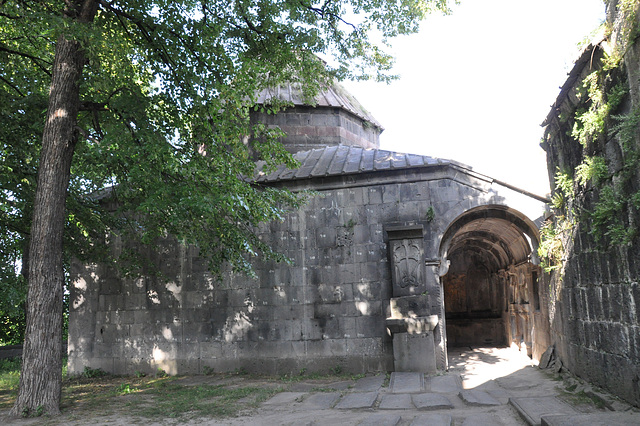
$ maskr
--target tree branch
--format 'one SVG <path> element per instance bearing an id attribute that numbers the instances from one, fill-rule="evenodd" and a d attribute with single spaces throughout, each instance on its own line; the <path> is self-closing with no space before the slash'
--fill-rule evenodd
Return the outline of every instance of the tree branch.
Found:
<path id="1" fill-rule="evenodd" d="M 48 61 L 26 53 L 13 50 L 6 47 L 0 44 L 0 51 L 2 51 L 29 59 L 39 68 L 48 75 L 51 76 L 51 72 L 39 62 L 43 62 L 51 66 L 54 65 Z"/>
<path id="2" fill-rule="evenodd" d="M 4 81 L 5 83 L 6 84 L 17 92 L 21 97 L 25 97 L 26 95 L 21 92 L 18 88 L 6 79 L 4 77 L 0 76 L 0 80 Z"/>
<path id="3" fill-rule="evenodd" d="M 159 51 L 160 56 L 162 60 L 172 71 L 176 64 L 163 46 L 157 44 L 153 38 L 149 33 L 147 28 L 145 27 L 146 23 L 141 19 L 114 7 L 111 3 L 104 0 L 98 0 L 99 4 L 103 6 L 107 10 L 115 14 L 125 29 L 125 30 L 131 37 L 131 34 L 121 18 L 125 18 L 138 27 L 143 37 L 147 42 L 156 47 Z"/>

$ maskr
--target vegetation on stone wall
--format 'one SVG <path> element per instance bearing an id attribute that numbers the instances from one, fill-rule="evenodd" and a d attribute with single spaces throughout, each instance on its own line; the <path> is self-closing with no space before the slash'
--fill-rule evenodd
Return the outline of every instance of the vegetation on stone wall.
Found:
<path id="1" fill-rule="evenodd" d="M 581 145 L 582 161 L 575 167 L 556 171 L 553 205 L 556 216 L 553 224 L 547 224 L 543 230 L 539 253 L 547 270 L 556 269 L 564 249 L 561 239 L 574 226 L 581 222 L 601 247 L 630 244 L 638 235 L 637 217 L 640 210 L 640 191 L 637 184 L 640 155 L 638 148 L 638 126 L 640 122 L 640 106 L 636 106 L 630 98 L 624 59 L 626 52 L 633 47 L 638 31 L 636 16 L 637 0 L 625 0 L 618 3 L 618 13 L 626 17 L 619 29 L 618 42 L 604 58 L 597 69 L 589 74 L 574 93 L 579 103 L 576 109 L 570 136 Z M 617 143 L 622 153 L 622 164 L 615 164 L 614 159 L 608 158 L 605 149 L 606 143 Z M 570 124 L 568 117 L 561 117 L 563 123 Z M 628 105 L 632 105 L 629 112 L 621 113 Z M 613 28 L 607 30 L 610 37 Z"/>

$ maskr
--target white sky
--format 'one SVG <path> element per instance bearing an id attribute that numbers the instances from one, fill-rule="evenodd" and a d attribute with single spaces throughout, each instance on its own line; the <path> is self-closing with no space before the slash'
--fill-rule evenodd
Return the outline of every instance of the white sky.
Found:
<path id="1" fill-rule="evenodd" d="M 424 22 L 419 34 L 396 40 L 393 45 L 396 64 L 394 71 L 401 79 L 390 84 L 367 82 L 348 82 L 342 83 L 385 128 L 381 138 L 381 149 L 426 155 L 455 160 L 468 165 L 478 172 L 541 195 L 549 192 L 545 152 L 538 146 L 544 130 L 540 127 L 579 52 L 578 44 L 605 20 L 603 0 L 462 0 L 449 16 L 432 15 Z"/>

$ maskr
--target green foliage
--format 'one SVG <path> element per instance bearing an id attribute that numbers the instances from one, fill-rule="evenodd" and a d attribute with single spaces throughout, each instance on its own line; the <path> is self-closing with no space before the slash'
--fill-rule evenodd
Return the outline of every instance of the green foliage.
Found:
<path id="1" fill-rule="evenodd" d="M 139 406 L 135 406 L 135 400 L 127 407 L 138 415 L 151 418 L 176 418 L 195 417 L 204 415 L 216 417 L 229 417 L 237 414 L 240 409 L 245 407 L 239 400 L 246 401 L 252 399 L 256 405 L 282 390 L 257 387 L 242 387 L 230 388 L 223 385 L 216 385 L 184 386 L 177 384 L 165 382 L 161 382 L 146 392 L 154 396 L 153 404 L 144 403 Z M 165 397 L 171 395 L 170 399 Z"/>
<path id="2" fill-rule="evenodd" d="M 592 232 L 598 242 L 602 242 L 604 237 L 608 241 L 614 244 L 628 244 L 637 233 L 636 227 L 629 227 L 624 218 L 624 213 L 627 207 L 628 200 L 621 191 L 620 185 L 608 185 L 601 188 L 599 192 L 599 199 L 590 215 L 593 227 Z"/>
<path id="3" fill-rule="evenodd" d="M 28 263 L 26 252 L 42 133 L 56 43 L 61 35 L 81 42 L 87 59 L 82 74 L 77 130 L 82 136 L 76 147 L 67 203 L 68 218 L 65 234 L 66 266 L 74 256 L 82 260 L 119 261 L 123 271 L 146 272 L 145 260 L 131 257 L 132 250 L 124 250 L 120 259 L 105 250 L 105 235 L 120 236 L 138 244 L 152 244 L 169 233 L 186 244 L 196 244 L 215 272 L 226 262 L 236 270 L 251 272 L 250 254 L 282 261 L 285 257 L 273 252 L 254 235 L 252 227 L 261 222 L 283 219 L 286 210 L 305 202 L 302 195 L 251 184 L 256 159 L 265 159 L 264 172 L 282 163 L 293 166 L 294 162 L 278 142 L 282 132 L 248 120 L 260 90 L 288 82 L 298 84 L 306 100 L 335 78 L 392 80 L 389 38 L 417 31 L 420 20 L 433 10 L 448 11 L 449 0 L 410 0 L 401 2 L 346 0 L 317 4 L 287 1 L 183 1 L 143 0 L 136 2 L 101 2 L 93 23 L 80 23 L 64 10 L 66 1 L 3 0 L 0 21 L 0 60 L 4 66 L 0 82 L 0 215 L 0 317 L 16 318 L 24 303 L 26 285 L 20 269 Z M 271 115 L 288 104 L 275 98 L 259 108 Z M 376 46 L 368 36 L 375 31 L 383 41 Z"/>
<path id="4" fill-rule="evenodd" d="M 565 209 L 569 202 L 570 202 L 575 198 L 573 178 L 571 177 L 570 172 L 562 171 L 558 167 L 555 177 L 555 190 L 552 199 L 552 203 L 553 207 L 559 210 Z"/>
<path id="5" fill-rule="evenodd" d="M 544 223 L 540 230 L 540 235 L 541 241 L 538 250 L 538 255 L 541 260 L 541 265 L 545 272 L 551 272 L 561 267 L 561 263 L 564 252 L 564 247 L 563 238 L 566 238 L 565 233 L 572 229 L 571 223 L 561 216 L 553 220 L 549 220 Z"/>
<path id="6" fill-rule="evenodd" d="M 86 378 L 95 378 L 104 377 L 108 375 L 108 373 L 101 369 L 100 368 L 96 369 L 91 368 L 87 366 L 85 366 L 83 371 L 82 376 Z"/>
<path id="7" fill-rule="evenodd" d="M 0 391 L 7 391 L 12 392 L 17 390 L 19 383 L 20 372 L 21 364 L 21 359 L 17 357 L 15 358 L 11 358 L 0 360 Z"/>
<path id="8" fill-rule="evenodd" d="M 589 104 L 588 108 L 577 112 L 572 133 L 572 137 L 579 141 L 585 148 L 589 142 L 594 139 L 605 133 L 607 120 L 610 118 L 610 114 L 618 108 L 627 93 L 627 89 L 624 84 L 620 83 L 616 85 L 607 93 L 605 93 L 604 82 L 609 75 L 608 67 L 593 72 L 586 77 L 583 84 Z M 614 66 L 611 63 L 609 67 Z"/>
<path id="9" fill-rule="evenodd" d="M 580 184 L 584 186 L 590 181 L 593 181 L 596 185 L 608 178 L 609 174 L 607 166 L 604 158 L 597 156 L 590 157 L 586 156 L 583 162 L 576 168 L 575 173 L 577 179 Z"/>
<path id="10" fill-rule="evenodd" d="M 429 207 L 426 214 L 426 218 L 427 222 L 431 222 L 433 221 L 435 217 L 435 213 L 433 207 L 434 206 L 429 206 Z"/>

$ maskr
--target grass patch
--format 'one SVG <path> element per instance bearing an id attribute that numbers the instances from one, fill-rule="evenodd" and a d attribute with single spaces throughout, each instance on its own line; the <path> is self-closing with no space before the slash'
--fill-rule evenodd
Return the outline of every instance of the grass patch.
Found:
<path id="1" fill-rule="evenodd" d="M 152 403 L 139 398 L 133 399 L 127 403 L 128 411 L 133 415 L 148 418 L 155 418 L 160 417 L 169 418 L 226 417 L 234 416 L 244 409 L 251 408 L 264 401 L 274 394 L 280 392 L 280 388 L 272 389 L 252 386 L 232 388 L 222 385 L 209 385 L 187 386 L 163 381 L 155 384 L 143 392 L 147 395 L 152 396 Z"/>
<path id="2" fill-rule="evenodd" d="M 595 407 L 600 410 L 603 410 L 606 406 L 605 402 L 601 398 L 594 394 L 590 392 L 586 392 L 582 390 L 574 393 L 567 391 L 562 391 L 562 399 L 563 399 L 573 405 L 590 405 Z"/>
<path id="3" fill-rule="evenodd" d="M 0 360 L 0 410 L 6 410 L 10 409 L 17 395 L 20 374 L 21 362 L 21 358 L 17 357 L 15 358 L 11 358 Z"/>

